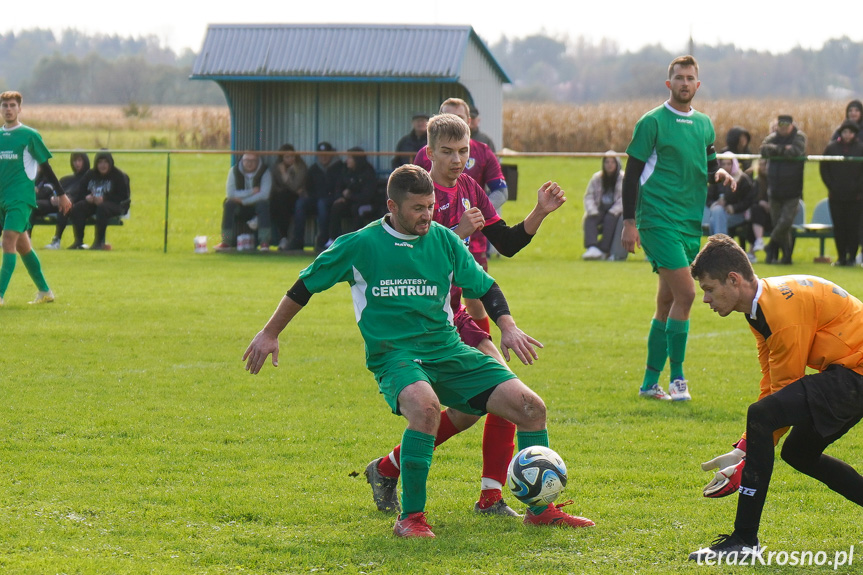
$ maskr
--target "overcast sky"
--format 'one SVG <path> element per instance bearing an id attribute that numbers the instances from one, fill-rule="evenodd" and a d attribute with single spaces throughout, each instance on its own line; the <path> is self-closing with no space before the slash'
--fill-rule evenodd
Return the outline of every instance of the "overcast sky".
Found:
<path id="1" fill-rule="evenodd" d="M 117 34 L 123 36 L 155 35 L 166 45 L 178 52 L 188 47 L 196 52 L 200 50 L 208 24 L 245 23 L 317 23 L 470 24 L 484 40 L 492 44 L 502 36 L 521 37 L 540 32 L 557 37 L 584 37 L 595 42 L 603 38 L 614 39 L 623 50 L 637 50 L 647 44 L 660 44 L 671 51 L 685 51 L 690 33 L 698 44 L 732 43 L 742 48 L 783 52 L 795 47 L 818 48 L 827 40 L 845 35 L 858 42 L 863 41 L 863 28 L 860 24 L 861 4 L 844 0 L 819 3 L 760 0 L 756 2 L 729 1 L 680 3 L 683 9 L 675 10 L 677 3 L 616 0 L 612 2 L 539 0 L 520 2 L 481 0 L 411 2 L 407 0 L 377 0 L 370 2 L 339 0 L 251 0 L 248 4 L 218 0 L 206 2 L 154 0 L 144 2 L 40 0 L 33 10 L 17 3 L 0 25 L 3 32 L 39 27 L 52 29 L 59 34 L 64 28 L 74 28 L 87 33 Z"/>

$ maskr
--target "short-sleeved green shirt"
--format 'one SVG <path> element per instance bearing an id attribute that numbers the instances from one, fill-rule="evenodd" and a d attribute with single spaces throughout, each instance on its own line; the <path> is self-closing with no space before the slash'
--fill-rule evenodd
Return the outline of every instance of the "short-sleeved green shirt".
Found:
<path id="1" fill-rule="evenodd" d="M 701 225 L 708 187 L 707 164 L 716 157 L 712 149 L 715 139 L 714 128 L 709 116 L 692 109 L 687 114 L 675 110 L 666 103 L 646 113 L 636 124 L 631 142 L 626 151 L 628 155 L 646 163 L 639 184 L 639 195 L 636 210 L 636 221 L 639 229 L 662 227 L 674 229 L 686 234 L 701 236 Z"/>
<path id="2" fill-rule="evenodd" d="M 416 359 L 445 357 L 461 341 L 454 326 L 449 294 L 452 284 L 461 287 L 467 297 L 478 298 L 486 293 L 494 281 L 476 262 L 459 237 L 451 230 L 434 222 L 425 236 L 404 235 L 393 229 L 383 218 L 356 232 L 341 236 L 309 266 L 299 274 L 309 292 L 319 293 L 341 282 L 350 284 L 357 324 L 365 342 L 367 366 L 373 373 L 388 361 L 403 358 Z"/>
<path id="3" fill-rule="evenodd" d="M 38 165 L 47 161 L 51 156 L 40 135 L 37 131 L 25 125 L 21 124 L 13 129 L 0 128 L 0 202 L 8 208 L 12 202 L 23 202 L 31 207 L 35 207 L 34 182 Z"/>

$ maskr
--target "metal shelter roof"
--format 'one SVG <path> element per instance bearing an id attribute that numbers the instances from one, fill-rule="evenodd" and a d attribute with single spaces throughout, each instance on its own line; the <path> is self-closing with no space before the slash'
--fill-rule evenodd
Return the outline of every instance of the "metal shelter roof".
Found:
<path id="1" fill-rule="evenodd" d="M 191 78 L 215 80 L 408 82 L 453 82 L 458 80 L 469 43 L 474 43 L 502 83 L 512 82 L 471 26 L 409 25 L 365 25 L 343 24 L 314 25 L 272 24 L 215 24 L 208 27 L 203 47 L 194 64 Z"/>

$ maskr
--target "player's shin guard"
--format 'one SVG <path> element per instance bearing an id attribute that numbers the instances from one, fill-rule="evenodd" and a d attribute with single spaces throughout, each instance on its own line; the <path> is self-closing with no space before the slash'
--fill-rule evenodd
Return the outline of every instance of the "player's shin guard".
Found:
<path id="1" fill-rule="evenodd" d="M 40 261 L 34 250 L 20 256 L 31 278 L 39 291 L 46 292 L 50 290 L 43 274 Z"/>
<path id="2" fill-rule="evenodd" d="M 434 436 L 410 429 L 406 429 L 403 436 L 401 453 L 402 509 L 402 519 L 411 513 L 424 512 L 426 503 L 426 485 L 434 449 Z"/>
<path id="3" fill-rule="evenodd" d="M 666 330 L 666 323 L 654 318 L 652 320 L 648 336 L 647 349 L 647 358 L 644 378 L 641 389 L 646 390 L 658 383 L 660 374 L 664 368 L 668 355 L 668 346 Z"/>
<path id="4" fill-rule="evenodd" d="M 677 320 L 668 318 L 665 330 L 667 335 L 667 346 L 671 380 L 680 379 L 685 379 L 683 372 L 683 365 L 685 356 L 689 327 L 689 320 Z"/>
<path id="5" fill-rule="evenodd" d="M 492 414 L 488 414 L 485 421 L 482 446 L 483 458 L 483 464 L 482 477 L 496 481 L 502 485 L 506 482 L 507 469 L 513 455 L 515 430 L 515 425 L 507 420 Z"/>
<path id="6" fill-rule="evenodd" d="M 15 253 L 6 253 L 4 252 L 2 256 L 2 264 L 0 264 L 0 297 L 4 297 L 16 265 L 17 257 Z"/>

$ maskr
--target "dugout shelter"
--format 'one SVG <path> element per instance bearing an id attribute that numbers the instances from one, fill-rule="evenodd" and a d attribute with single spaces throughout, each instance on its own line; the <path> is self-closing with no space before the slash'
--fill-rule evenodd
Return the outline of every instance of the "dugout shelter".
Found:
<path id="1" fill-rule="evenodd" d="M 282 143 L 292 143 L 297 150 L 313 150 L 318 142 L 326 140 L 342 151 L 357 145 L 369 152 L 393 151 L 400 137 L 409 132 L 414 112 L 436 113 L 441 102 L 448 97 L 460 97 L 481 110 L 483 131 L 501 148 L 503 84 L 512 82 L 471 26 L 414 25 L 294 24 L 210 24 L 190 79 L 215 81 L 224 92 L 231 114 L 231 150 L 277 150 Z M 392 156 L 368 157 L 379 172 L 387 172 Z"/>

